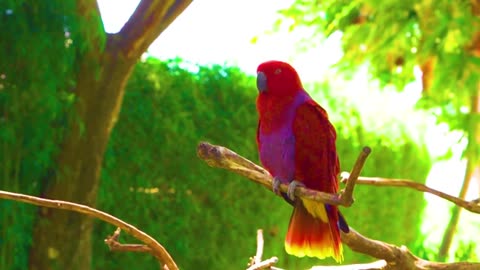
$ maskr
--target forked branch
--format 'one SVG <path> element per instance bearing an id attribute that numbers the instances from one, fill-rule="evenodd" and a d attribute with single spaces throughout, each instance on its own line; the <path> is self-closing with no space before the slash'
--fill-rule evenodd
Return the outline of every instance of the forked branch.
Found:
<path id="1" fill-rule="evenodd" d="M 263 230 L 258 228 L 257 233 L 257 248 L 256 255 L 252 258 L 250 258 L 250 262 L 249 262 L 247 270 L 259 270 L 263 269 L 276 270 L 284 270 L 273 266 L 274 265 L 278 262 L 278 258 L 276 257 L 272 257 L 268 259 L 262 261 L 264 243 L 263 234 Z"/>
<path id="2" fill-rule="evenodd" d="M 117 228 L 112 236 L 106 237 L 108 238 L 104 240 L 107 245 L 111 251 L 132 252 L 149 253 L 155 256 L 151 248 L 146 245 L 140 244 L 123 244 L 119 242 L 119 237 L 121 232 L 121 228 Z"/>
<path id="3" fill-rule="evenodd" d="M 161 269 L 177 270 L 178 268 L 176 264 L 170 255 L 163 246 L 159 244 L 156 240 L 144 232 L 129 224 L 109 214 L 87 206 L 66 201 L 46 199 L 28 195 L 2 191 L 0 189 L 0 199 L 5 199 L 17 201 L 44 207 L 66 210 L 84 214 L 101 220 L 120 228 L 137 239 L 145 244 L 143 248 L 138 245 L 135 248 L 137 252 L 147 252 L 155 256 L 162 265 Z M 109 242 L 118 239 L 119 231 L 112 236 L 114 239 Z M 106 243 L 109 244 L 108 238 Z M 65 239 L 66 241 L 71 239 Z M 122 249 L 125 251 L 125 247 Z M 123 248 L 117 248 L 118 250 Z"/>
<path id="4" fill-rule="evenodd" d="M 115 35 L 120 41 L 123 50 L 127 52 L 127 56 L 134 59 L 138 59 L 142 53 L 146 51 L 151 44 L 174 20 L 178 16 L 189 6 L 192 0 L 141 0 L 136 9 L 119 33 Z"/>
<path id="5" fill-rule="evenodd" d="M 455 263 L 443 263 L 427 261 L 420 258 L 414 255 L 404 246 L 400 247 L 376 240 L 370 239 L 351 229 L 349 233 L 341 233 L 342 242 L 348 246 L 354 251 L 368 255 L 380 260 L 369 264 L 357 265 L 319 267 L 314 269 L 397 269 L 401 270 L 408 269 L 418 269 L 467 270 L 480 269 L 480 263 L 461 262 Z M 272 177 L 267 171 L 247 159 L 224 147 L 212 145 L 205 142 L 198 144 L 197 155 L 209 165 L 215 167 L 226 169 L 241 175 L 272 190 Z M 369 148 L 364 148 L 346 182 L 347 187 L 338 196 L 301 187 L 296 188 L 295 195 L 299 197 L 307 198 L 325 203 L 345 206 L 349 206 L 353 203 L 352 194 L 355 183 L 368 184 L 365 178 L 360 177 L 358 182 L 356 181 L 367 156 L 370 152 Z M 288 187 L 282 184 L 279 189 L 285 193 Z M 393 182 L 399 186 L 410 186 L 408 185 Z M 422 190 L 428 193 L 432 189 Z M 455 203 L 457 200 L 450 200 Z"/>
<path id="6" fill-rule="evenodd" d="M 389 187 L 402 187 L 414 189 L 418 191 L 424 192 L 432 194 L 449 201 L 471 212 L 480 214 L 480 207 L 479 200 L 466 201 L 462 199 L 445 193 L 431 188 L 421 183 L 416 182 L 411 180 L 403 179 L 394 179 L 375 177 L 365 177 L 359 176 L 357 182 L 357 184 Z M 341 176 L 343 182 L 347 181 L 349 177 L 349 172 L 343 172 Z"/>
<path id="7" fill-rule="evenodd" d="M 210 166 L 226 169 L 248 178 L 272 190 L 272 176 L 266 170 L 227 148 L 221 146 L 213 145 L 207 142 L 201 142 L 197 148 L 197 155 Z M 332 194 L 314 190 L 299 186 L 296 187 L 295 192 L 296 196 L 310 199 L 333 205 L 350 206 L 353 202 L 353 192 L 356 181 L 367 158 L 371 151 L 369 147 L 365 147 L 360 154 L 346 183 L 346 188 L 338 194 Z M 279 189 L 283 192 L 287 192 L 289 185 L 281 184 Z"/>

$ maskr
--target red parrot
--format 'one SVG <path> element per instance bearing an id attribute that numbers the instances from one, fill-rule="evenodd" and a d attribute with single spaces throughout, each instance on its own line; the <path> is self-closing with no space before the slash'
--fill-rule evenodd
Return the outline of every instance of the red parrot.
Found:
<path id="1" fill-rule="evenodd" d="M 287 63 L 279 61 L 268 61 L 259 65 L 257 71 L 257 86 L 259 93 L 257 99 L 257 109 L 259 116 L 257 135 L 257 143 L 262 164 L 274 178 L 273 190 L 294 206 L 285 241 L 285 248 L 288 253 L 300 257 L 307 256 L 321 258 L 332 257 L 338 262 L 343 261 L 343 255 L 339 229 L 345 232 L 349 231 L 348 225 L 336 206 L 325 204 L 307 199 L 295 200 L 294 193 L 295 187 L 299 185 L 316 190 L 331 193 L 337 193 L 338 189 L 337 176 L 340 170 L 338 158 L 335 145 L 336 133 L 335 129 L 328 119 L 327 112 L 309 96 L 303 87 L 299 76 L 293 67 Z M 279 183 L 290 184 L 287 194 L 279 193 Z"/>

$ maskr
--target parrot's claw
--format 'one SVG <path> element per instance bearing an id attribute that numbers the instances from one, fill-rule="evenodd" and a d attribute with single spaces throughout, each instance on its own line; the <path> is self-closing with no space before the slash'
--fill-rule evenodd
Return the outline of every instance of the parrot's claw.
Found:
<path id="1" fill-rule="evenodd" d="M 275 177 L 274 176 L 272 183 L 272 189 L 274 193 L 280 196 L 281 195 L 280 188 L 281 180 Z"/>
<path id="2" fill-rule="evenodd" d="M 305 187 L 305 185 L 301 182 L 294 180 L 289 184 L 287 194 L 289 198 L 293 201 L 295 200 L 295 190 L 298 186 Z"/>

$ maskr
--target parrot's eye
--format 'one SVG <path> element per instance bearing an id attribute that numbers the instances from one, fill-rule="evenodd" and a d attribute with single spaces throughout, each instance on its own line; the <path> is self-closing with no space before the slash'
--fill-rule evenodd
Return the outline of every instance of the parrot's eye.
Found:
<path id="1" fill-rule="evenodd" d="M 282 71 L 282 70 L 283 69 L 279 68 L 275 70 L 274 73 L 276 75 L 280 74 Z"/>

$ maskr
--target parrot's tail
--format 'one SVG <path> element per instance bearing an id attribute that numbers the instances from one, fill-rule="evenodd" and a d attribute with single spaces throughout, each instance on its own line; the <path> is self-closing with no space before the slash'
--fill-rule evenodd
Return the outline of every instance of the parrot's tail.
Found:
<path id="1" fill-rule="evenodd" d="M 285 248 L 287 253 L 300 257 L 306 256 L 313 257 L 317 257 L 321 259 L 328 257 L 332 257 L 338 262 L 343 261 L 343 253 L 339 230 L 337 225 L 338 219 L 338 211 L 336 207 L 330 206 L 327 211 L 325 205 L 311 200 L 304 199 L 295 204 L 294 210 L 290 222 L 285 241 Z"/>

